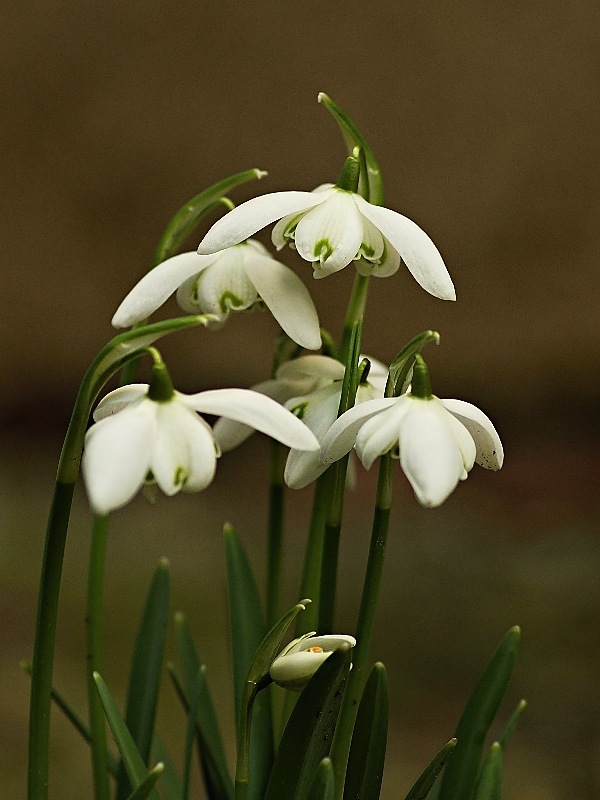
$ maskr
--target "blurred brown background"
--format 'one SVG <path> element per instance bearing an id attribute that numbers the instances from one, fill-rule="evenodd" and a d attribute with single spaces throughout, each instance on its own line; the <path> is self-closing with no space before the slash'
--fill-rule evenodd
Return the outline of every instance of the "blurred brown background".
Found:
<path id="1" fill-rule="evenodd" d="M 159 236 L 170 215 L 188 198 L 225 175 L 253 166 L 270 170 L 268 179 L 232 194 L 237 203 L 257 192 L 311 187 L 336 178 L 345 153 L 336 125 L 316 102 L 317 91 L 327 91 L 357 121 L 380 159 L 386 183 L 386 204 L 417 220 L 440 247 L 458 290 L 456 305 L 429 298 L 402 269 L 391 281 L 373 281 L 364 350 L 387 361 L 411 335 L 430 326 L 442 332 L 442 346 L 428 354 L 436 393 L 474 401 L 492 415 L 506 444 L 506 469 L 494 476 L 476 469 L 443 508 L 429 513 L 418 509 L 398 474 L 400 509 L 395 512 L 375 654 L 388 664 L 395 698 L 385 799 L 400 798 L 437 747 L 450 736 L 466 694 L 502 632 L 517 621 L 524 627 L 524 645 L 507 706 L 526 695 L 531 704 L 507 756 L 506 800 L 594 798 L 600 794 L 600 743 L 598 570 L 600 343 L 597 308 L 600 279 L 597 4 L 442 2 L 301 3 L 80 2 L 48 0 L 2 8 L 0 143 L 2 147 L 2 394 L 0 602 L 0 797 L 11 800 L 24 796 L 27 682 L 15 665 L 30 654 L 43 526 L 60 442 L 82 372 L 111 332 L 109 319 L 125 293 L 146 269 Z M 219 529 L 225 517 L 238 524 L 258 565 L 262 556 L 265 483 L 256 465 L 268 451 L 257 439 L 221 464 L 216 484 L 200 498 L 161 499 L 154 514 L 140 500 L 115 517 L 107 579 L 107 640 L 113 649 L 106 673 L 117 693 L 149 574 L 158 556 L 167 554 L 173 565 L 176 604 L 192 618 L 227 715 L 232 712 L 222 665 L 225 654 L 224 581 Z M 180 389 L 252 384 L 268 372 L 275 323 L 257 312 L 233 318 L 219 335 L 195 331 L 175 338 L 162 347 Z M 56 680 L 83 709 L 83 602 L 89 525 L 80 493 L 67 553 Z M 373 476 L 368 475 L 348 502 L 339 626 L 352 631 L 369 522 Z M 85 749 L 63 720 L 56 717 L 54 795 L 65 800 L 90 796 Z M 307 266 L 287 251 L 282 258 L 305 276 L 325 325 L 337 334 L 351 281 L 351 268 L 316 284 Z M 309 491 L 291 496 L 289 601 L 296 599 L 295 571 L 307 521 Z M 179 756 L 183 721 L 163 704 L 164 723 Z"/>

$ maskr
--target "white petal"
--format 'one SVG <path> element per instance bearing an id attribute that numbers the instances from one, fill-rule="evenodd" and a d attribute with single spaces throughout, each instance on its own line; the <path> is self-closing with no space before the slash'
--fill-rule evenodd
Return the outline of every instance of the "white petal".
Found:
<path id="1" fill-rule="evenodd" d="M 178 300 L 185 310 L 191 311 L 195 306 L 205 313 L 211 313 L 221 318 L 226 317 L 230 310 L 244 310 L 256 303 L 257 293 L 244 268 L 244 252 L 246 244 L 227 249 L 207 268 L 195 279 L 193 278 L 181 287 L 178 293 Z"/>
<path id="2" fill-rule="evenodd" d="M 190 459 L 187 441 L 191 415 L 195 413 L 179 403 L 175 399 L 165 403 L 157 403 L 157 427 L 150 465 L 154 478 L 162 491 L 169 496 L 173 495 L 181 490 L 187 481 L 190 470 Z"/>
<path id="3" fill-rule="evenodd" d="M 112 326 L 119 328 L 127 327 L 147 318 L 163 304 L 178 288 L 181 284 L 192 276 L 199 273 L 214 261 L 214 256 L 200 256 L 195 252 L 186 252 L 168 259 L 157 266 L 149 272 L 138 282 L 121 303 L 112 320 Z"/>
<path id="4" fill-rule="evenodd" d="M 213 428 L 214 438 L 222 452 L 228 452 L 244 442 L 248 437 L 254 433 L 255 429 L 250 426 L 222 416 L 216 422 Z M 270 380 L 251 386 L 252 391 L 258 392 L 272 398 L 282 404 L 294 394 L 287 385 L 276 380 Z"/>
<path id="5" fill-rule="evenodd" d="M 337 190 L 321 204 L 304 215 L 297 225 L 295 233 L 295 244 L 299 254 L 307 261 L 316 262 L 314 276 L 323 277 L 341 269 L 356 257 L 362 242 L 363 232 L 362 220 L 351 193 Z"/>
<path id="6" fill-rule="evenodd" d="M 406 217 L 389 209 L 372 205 L 359 196 L 355 196 L 356 204 L 363 215 L 375 225 L 398 252 L 416 281 L 427 291 L 434 296 L 448 300 L 455 300 L 455 291 L 450 277 L 439 252 L 429 236 L 415 223 Z"/>
<path id="7" fill-rule="evenodd" d="M 277 378 L 283 380 L 296 380 L 300 378 L 311 377 L 320 379 L 339 380 L 343 380 L 345 369 L 344 365 L 339 361 L 330 357 L 321 355 L 306 355 L 283 363 L 277 370 Z"/>
<path id="8" fill-rule="evenodd" d="M 215 475 L 217 454 L 214 438 L 210 426 L 193 412 L 194 416 L 193 424 L 187 425 L 187 446 L 189 450 L 189 473 L 183 491 L 188 492 L 201 491 L 211 483 Z"/>
<path id="9" fill-rule="evenodd" d="M 479 409 L 473 405 L 464 401 L 452 399 L 440 400 L 445 408 L 465 426 L 474 440 L 476 448 L 476 463 L 488 469 L 497 470 L 502 467 L 504 456 L 503 447 L 497 432 L 489 418 Z"/>
<path id="10" fill-rule="evenodd" d="M 197 411 L 227 417 L 255 428 L 289 446 L 305 450 L 319 450 L 319 444 L 312 432 L 296 417 L 274 400 L 257 392 L 241 389 L 220 389 L 202 392 L 195 395 L 180 395 L 181 401 Z"/>
<path id="11" fill-rule="evenodd" d="M 309 192 L 293 191 L 271 193 L 253 198 L 230 211 L 212 226 L 198 247 L 198 254 L 208 254 L 238 244 L 266 226 L 286 215 L 294 214 L 324 201 L 323 197 Z"/>
<path id="12" fill-rule="evenodd" d="M 354 447 L 357 434 L 364 423 L 371 417 L 394 405 L 398 402 L 397 398 L 382 398 L 364 402 L 348 410 L 335 421 L 322 439 L 321 456 L 322 461 L 328 465 L 340 459 Z"/>
<path id="13" fill-rule="evenodd" d="M 321 346 L 321 339 L 318 315 L 309 293 L 300 279 L 292 270 L 275 260 L 253 253 L 244 255 L 244 267 L 249 278 L 278 323 L 291 339 L 306 349 L 315 350 Z"/>
<path id="14" fill-rule="evenodd" d="M 86 435 L 82 464 L 83 476 L 90 501 L 95 513 L 104 515 L 127 504 L 141 487 L 148 472 L 156 427 L 156 403 L 143 400 L 93 425 Z"/>
<path id="15" fill-rule="evenodd" d="M 397 443 L 399 438 L 400 420 L 406 410 L 397 402 L 395 406 L 386 409 L 366 421 L 359 431 L 356 437 L 356 448 L 357 454 L 366 469 L 370 469 L 375 460 L 380 456 L 390 451 Z"/>
<path id="16" fill-rule="evenodd" d="M 306 424 L 313 432 L 320 441 L 336 418 L 339 406 L 341 391 L 341 384 L 333 384 L 316 391 L 310 400 L 303 419 Z M 319 450 L 312 452 L 303 452 L 296 449 L 291 449 L 285 466 L 284 475 L 285 483 L 291 488 L 298 489 L 303 488 L 315 480 L 326 470 L 329 465 L 322 462 Z M 288 404 L 294 403 L 293 398 Z"/>
<path id="17" fill-rule="evenodd" d="M 361 221 L 363 229 L 362 243 L 360 249 L 360 254 L 362 258 L 371 263 L 378 263 L 384 252 L 384 240 L 382 234 L 376 226 L 363 216 Z"/>
<path id="18" fill-rule="evenodd" d="M 398 271 L 401 261 L 400 256 L 396 249 L 395 249 L 384 236 L 384 251 L 377 264 L 373 265 L 371 273 L 373 276 L 382 278 L 391 276 Z"/>
<path id="19" fill-rule="evenodd" d="M 423 400 L 421 408 L 414 408 L 400 420 L 400 463 L 420 503 L 426 507 L 440 506 L 454 489 L 464 473 L 463 461 L 453 433 L 443 417 L 431 402 Z"/>
<path id="20" fill-rule="evenodd" d="M 448 412 L 437 398 L 435 398 L 440 408 L 444 409 L 446 421 L 453 432 L 463 461 L 465 472 L 461 479 L 466 479 L 468 473 L 472 468 L 475 462 L 476 456 L 476 447 L 473 438 L 467 429 L 458 419 Z"/>
<path id="21" fill-rule="evenodd" d="M 128 384 L 110 392 L 100 402 L 94 411 L 93 417 L 96 422 L 106 417 L 121 411 L 129 405 L 147 395 L 148 391 L 148 384 Z"/>

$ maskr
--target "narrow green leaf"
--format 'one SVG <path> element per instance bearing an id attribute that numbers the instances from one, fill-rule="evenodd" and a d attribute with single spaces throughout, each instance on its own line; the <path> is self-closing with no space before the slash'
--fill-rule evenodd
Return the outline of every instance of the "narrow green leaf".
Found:
<path id="1" fill-rule="evenodd" d="M 488 752 L 477 788 L 474 800 L 501 800 L 502 788 L 502 779 L 503 765 L 502 748 L 499 742 L 494 742 Z"/>
<path id="2" fill-rule="evenodd" d="M 211 800 L 234 800 L 234 787 L 226 765 L 220 758 L 220 754 L 214 750 L 213 741 L 207 736 L 204 721 L 204 714 L 206 710 L 203 702 L 200 701 L 196 718 L 196 730 L 198 747 L 208 796 Z M 169 664 L 168 671 L 179 699 L 186 713 L 189 714 L 190 708 L 190 703 L 184 687 L 173 669 Z M 205 668 L 201 666 L 199 672 L 202 676 L 205 699 L 208 695 L 205 678 Z"/>
<path id="3" fill-rule="evenodd" d="M 184 692 L 186 699 L 193 696 L 195 682 L 201 668 L 202 681 L 201 686 L 201 695 L 196 722 L 202 730 L 202 736 L 210 750 L 212 761 L 219 776 L 218 784 L 233 787 L 213 701 L 206 678 L 206 669 L 201 663 L 184 615 L 179 612 L 175 615 L 175 640 L 184 675 Z M 200 748 L 200 759 L 207 784 L 211 782 L 210 776 L 211 772 L 204 757 L 204 748 Z"/>
<path id="4" fill-rule="evenodd" d="M 329 753 L 350 664 L 350 646 L 335 650 L 322 664 L 303 690 L 294 708 L 282 737 L 271 773 L 264 800 L 304 800 L 308 795 L 319 764 Z"/>
<path id="5" fill-rule="evenodd" d="M 169 565 L 167 559 L 161 559 L 154 573 L 148 593 L 135 645 L 130 672 L 127 696 L 125 721 L 144 762 L 148 763 L 154 727 L 163 662 L 169 613 Z M 126 800 L 132 788 L 124 770 L 118 774 L 116 800 Z"/>
<path id="6" fill-rule="evenodd" d="M 485 738 L 496 714 L 507 687 L 515 661 L 520 637 L 520 629 L 516 626 L 509 630 L 500 643 L 473 692 L 465 708 L 456 730 L 457 746 L 452 759 L 446 768 L 443 777 L 439 796 L 440 800 L 471 800 L 474 794 L 476 781 L 482 756 Z"/>
<path id="7" fill-rule="evenodd" d="M 172 761 L 162 741 L 155 735 L 152 742 L 151 753 L 152 760 L 161 762 L 164 766 L 162 777 L 161 786 L 164 792 L 165 800 L 181 800 L 181 784 Z"/>
<path id="8" fill-rule="evenodd" d="M 354 728 L 348 762 L 343 796 L 344 800 L 378 800 L 380 795 L 386 749 L 389 713 L 388 681 L 385 666 L 381 663 L 376 663 L 372 669 L 363 692 Z"/>
<path id="9" fill-rule="evenodd" d="M 150 796 L 158 780 L 163 772 L 164 766 L 160 761 L 149 773 L 146 779 L 128 796 L 127 800 L 147 800 Z"/>
<path id="10" fill-rule="evenodd" d="M 454 737 L 441 749 L 419 777 L 406 796 L 405 800 L 425 800 L 428 796 L 438 776 L 451 756 L 454 749 L 458 741 Z"/>
<path id="11" fill-rule="evenodd" d="M 94 678 L 115 742 L 120 753 L 130 782 L 134 788 L 138 788 L 148 777 L 149 772 L 123 719 L 113 698 L 101 677 L 98 673 L 94 673 Z M 152 791 L 151 797 L 155 800 L 159 800 L 158 795 Z"/>
<path id="12" fill-rule="evenodd" d="M 175 254 L 185 240 L 192 232 L 203 216 L 215 206 L 233 188 L 251 180 L 263 178 L 267 173 L 258 169 L 252 169 L 233 175 L 213 185 L 195 196 L 181 207 L 172 218 L 166 227 L 155 252 L 152 265 L 155 266 Z"/>
<path id="13" fill-rule="evenodd" d="M 521 716 L 527 705 L 526 700 L 522 699 L 518 704 L 501 733 L 497 740 L 503 750 L 504 750 L 509 740 L 515 731 Z"/>
<path id="14" fill-rule="evenodd" d="M 359 184 L 359 192 L 365 199 L 374 204 L 381 205 L 383 201 L 383 184 L 380 167 L 371 148 L 362 134 L 350 117 L 332 100 L 326 94 L 321 92 L 318 96 L 318 100 L 332 115 L 340 127 L 349 155 L 358 146 L 361 151 L 362 160 Z"/>
<path id="15" fill-rule="evenodd" d="M 439 344 L 440 338 L 438 333 L 434 331 L 429 330 L 423 332 L 412 339 L 403 347 L 393 360 L 389 369 L 389 374 L 388 383 L 386 387 L 386 396 L 398 396 L 404 393 L 410 383 L 412 375 L 412 369 L 416 355 L 420 353 L 425 345 L 431 342 Z"/>
<path id="16" fill-rule="evenodd" d="M 191 700 L 188 715 L 188 721 L 184 745 L 183 783 L 182 790 L 182 800 L 188 800 L 191 780 L 192 753 L 193 745 L 196 734 L 196 721 L 202 697 L 202 685 L 204 681 L 204 675 L 202 667 L 200 667 L 190 697 Z"/>
<path id="17" fill-rule="evenodd" d="M 306 800 L 334 800 L 335 790 L 333 765 L 331 759 L 327 757 L 322 760 L 319 764 L 312 784 Z"/>

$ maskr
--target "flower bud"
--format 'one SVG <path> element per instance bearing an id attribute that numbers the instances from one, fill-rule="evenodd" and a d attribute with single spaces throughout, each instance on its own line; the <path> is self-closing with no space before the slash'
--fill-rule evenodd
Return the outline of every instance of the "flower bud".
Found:
<path id="1" fill-rule="evenodd" d="M 316 671 L 332 652 L 344 646 L 354 647 L 356 643 L 355 638 L 349 635 L 330 634 L 330 635 L 317 636 L 312 633 L 291 641 L 275 660 L 270 669 L 270 675 L 273 681 L 284 688 L 294 691 L 301 691 Z"/>

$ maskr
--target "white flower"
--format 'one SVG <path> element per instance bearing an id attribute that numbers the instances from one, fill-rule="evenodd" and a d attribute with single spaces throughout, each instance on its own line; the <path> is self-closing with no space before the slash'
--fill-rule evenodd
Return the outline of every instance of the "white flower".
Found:
<path id="1" fill-rule="evenodd" d="M 460 481 L 465 479 L 475 462 L 488 469 L 499 470 L 503 462 L 503 448 L 495 428 L 487 416 L 476 407 L 464 401 L 449 399 L 441 400 L 434 396 L 423 398 L 404 393 L 401 397 L 377 399 L 349 410 L 334 423 L 322 441 L 321 458 L 327 465 L 340 458 L 354 446 L 363 465 L 369 470 L 376 458 L 398 447 L 401 466 L 413 488 L 418 501 L 424 506 L 433 507 L 442 504 Z"/>
<path id="2" fill-rule="evenodd" d="M 384 277 L 396 272 L 402 259 L 417 282 L 429 293 L 442 299 L 455 300 L 455 290 L 439 251 L 426 233 L 407 217 L 384 207 L 372 205 L 357 194 L 334 186 L 320 187 L 313 192 L 291 191 L 273 193 L 254 198 L 233 209 L 213 225 L 200 244 L 198 253 L 208 254 L 236 244 L 266 226 L 280 219 L 272 234 L 273 243 L 279 249 L 288 241 L 292 241 L 299 254 L 314 265 L 314 277 L 323 277 L 341 269 L 354 260 L 361 274 L 370 273 Z"/>
<path id="3" fill-rule="evenodd" d="M 220 324 L 225 321 L 231 310 L 239 311 L 251 308 L 260 300 L 264 302 L 284 331 L 298 344 L 308 349 L 318 349 L 321 345 L 318 316 L 308 290 L 293 271 L 274 259 L 260 243 L 253 239 L 202 257 L 195 252 L 187 252 L 168 259 L 147 273 L 127 295 L 117 310 L 112 321 L 113 327 L 126 327 L 145 319 L 176 291 L 179 304 L 188 313 L 210 313 L 216 315 Z"/>
<path id="4" fill-rule="evenodd" d="M 270 675 L 273 681 L 284 688 L 295 691 L 301 691 L 306 684 L 325 660 L 335 651 L 343 647 L 353 648 L 356 644 L 355 638 L 349 635 L 334 634 L 318 636 L 311 633 L 290 642 L 276 658 L 270 668 Z"/>
<path id="5" fill-rule="evenodd" d="M 344 365 L 334 359 L 320 355 L 308 355 L 286 362 L 278 369 L 275 379 L 258 384 L 252 388 L 275 399 L 297 414 L 320 442 L 337 417 L 344 374 Z M 307 452 L 293 447 L 287 457 L 284 476 L 285 482 L 292 488 L 303 488 L 321 475 L 329 465 L 321 462 L 318 452 Z M 371 365 L 367 380 L 359 384 L 355 403 L 359 404 L 383 396 L 388 371 L 386 366 L 374 359 L 369 359 Z M 223 451 L 231 450 L 243 441 L 252 433 L 251 429 L 225 419 L 217 420 L 214 428 L 215 438 Z"/>
<path id="6" fill-rule="evenodd" d="M 318 441 L 302 422 L 276 402 L 258 393 L 241 389 L 218 389 L 187 396 L 175 391 L 171 399 L 161 402 L 150 399 L 147 384 L 131 384 L 109 393 L 100 403 L 93 414 L 96 421 L 86 435 L 82 466 L 83 476 L 93 509 L 97 514 L 105 514 L 128 503 L 150 475 L 166 495 L 172 495 L 182 490 L 193 492 L 206 488 L 213 479 L 219 450 L 210 427 L 196 412 L 225 416 L 251 426 L 292 447 L 318 450 Z"/>

